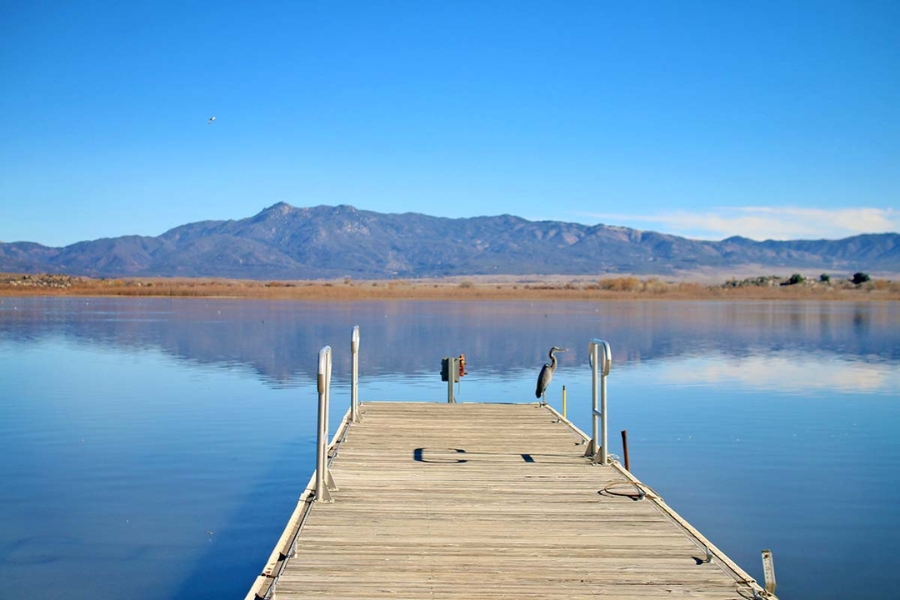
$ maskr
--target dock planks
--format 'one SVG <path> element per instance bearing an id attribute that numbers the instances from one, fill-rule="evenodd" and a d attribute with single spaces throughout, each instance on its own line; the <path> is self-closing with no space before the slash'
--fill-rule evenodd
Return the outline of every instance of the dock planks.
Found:
<path id="1" fill-rule="evenodd" d="M 332 492 L 334 503 L 301 501 L 298 511 L 309 509 L 291 557 L 273 587 L 276 600 L 323 598 L 468 599 L 690 598 L 711 599 L 753 598 L 753 591 L 766 595 L 746 574 L 652 494 L 643 500 L 599 493 L 606 485 L 631 479 L 621 467 L 593 465 L 585 455 L 584 436 L 548 408 L 533 404 L 456 404 L 376 402 L 364 404 L 362 423 L 351 424 L 330 468 L 338 489 Z M 716 555 L 711 563 L 702 562 L 707 544 Z M 261 577 L 262 589 L 273 580 Z"/>

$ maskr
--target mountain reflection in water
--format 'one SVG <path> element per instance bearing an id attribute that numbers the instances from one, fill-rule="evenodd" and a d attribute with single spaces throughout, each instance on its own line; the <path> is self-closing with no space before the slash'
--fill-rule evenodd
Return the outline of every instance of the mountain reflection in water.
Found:
<path id="1" fill-rule="evenodd" d="M 310 359 L 326 343 L 335 347 L 335 376 L 344 377 L 349 373 L 349 330 L 359 324 L 364 344 L 360 357 L 360 371 L 372 374 L 433 373 L 442 357 L 464 352 L 472 371 L 501 374 L 523 368 L 539 368 L 552 344 L 569 347 L 571 351 L 560 357 L 561 366 L 586 363 L 589 338 L 599 336 L 613 343 L 616 367 L 638 362 L 710 354 L 737 358 L 782 352 L 891 363 L 900 359 L 897 331 L 900 314 L 897 303 L 723 302 L 425 302 L 407 301 L 321 304 L 284 301 L 59 298 L 50 299 L 8 298 L 0 306 L 0 331 L 9 342 L 61 335 L 122 348 L 158 348 L 168 354 L 200 363 L 250 366 L 266 381 L 279 386 L 314 375 L 315 361 Z"/>

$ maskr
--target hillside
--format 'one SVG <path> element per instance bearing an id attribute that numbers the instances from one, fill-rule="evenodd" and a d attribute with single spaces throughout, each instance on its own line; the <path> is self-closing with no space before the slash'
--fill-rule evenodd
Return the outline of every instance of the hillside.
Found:
<path id="1" fill-rule="evenodd" d="M 757 270 L 807 269 L 834 272 L 868 271 L 900 274 L 900 235 L 894 233 L 861 235 L 839 240 L 757 241 L 736 237 L 716 242 L 694 240 L 666 234 L 605 225 L 592 226 L 554 221 L 530 221 L 510 215 L 453 219 L 411 213 L 385 214 L 355 209 L 350 206 L 298 208 L 279 202 L 254 216 L 238 220 L 197 222 L 177 227 L 159 236 L 127 236 L 80 242 L 59 249 L 28 242 L 0 243 L 0 272 L 51 272 L 99 277 L 146 276 L 219 277 L 252 279 L 413 278 L 467 275 L 602 275 L 606 274 L 671 275 L 703 269 L 725 269 L 751 266 Z"/>

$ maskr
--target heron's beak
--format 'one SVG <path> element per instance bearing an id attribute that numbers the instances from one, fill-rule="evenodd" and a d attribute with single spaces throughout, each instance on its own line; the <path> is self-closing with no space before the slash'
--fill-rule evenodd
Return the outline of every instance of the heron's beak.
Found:
<path id="1" fill-rule="evenodd" d="M 561 348 L 557 351 L 561 352 L 565 352 L 569 350 L 566 348 Z"/>

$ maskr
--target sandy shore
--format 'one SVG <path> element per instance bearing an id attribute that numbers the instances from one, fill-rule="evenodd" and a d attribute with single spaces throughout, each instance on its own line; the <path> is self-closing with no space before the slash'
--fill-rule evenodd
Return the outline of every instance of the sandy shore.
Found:
<path id="1" fill-rule="evenodd" d="M 348 301 L 392 299 L 447 300 L 617 300 L 621 299 L 672 300 L 824 300 L 847 301 L 900 301 L 900 281 L 873 280 L 857 286 L 844 279 L 830 282 L 808 281 L 794 285 L 780 285 L 784 280 L 776 278 L 760 278 L 759 282 L 731 281 L 713 285 L 653 278 L 620 277 L 610 278 L 568 278 L 564 276 L 525 276 L 448 278 L 442 279 L 361 281 L 348 279 L 329 281 L 266 281 L 201 278 L 141 278 L 99 279 L 53 275 L 0 274 L 0 296 L 126 296 L 149 297 L 208 297 Z"/>

